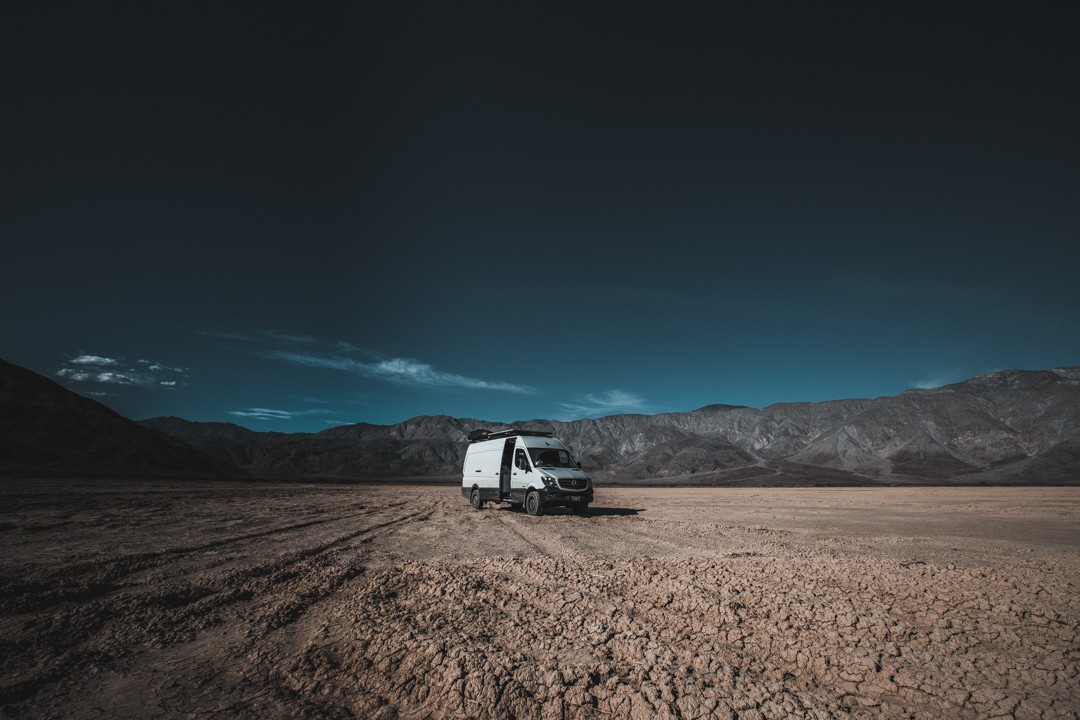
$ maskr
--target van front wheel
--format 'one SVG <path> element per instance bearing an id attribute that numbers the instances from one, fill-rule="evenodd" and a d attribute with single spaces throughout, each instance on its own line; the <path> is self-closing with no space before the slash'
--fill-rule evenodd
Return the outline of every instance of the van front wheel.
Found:
<path id="1" fill-rule="evenodd" d="M 526 495 L 525 507 L 528 514 L 534 516 L 538 516 L 542 514 L 540 499 L 539 494 L 535 491 L 531 491 Z"/>
<path id="2" fill-rule="evenodd" d="M 483 508 L 484 502 L 481 498 L 480 493 L 478 488 L 473 488 L 470 498 L 470 503 L 472 507 L 476 510 L 480 510 Z"/>

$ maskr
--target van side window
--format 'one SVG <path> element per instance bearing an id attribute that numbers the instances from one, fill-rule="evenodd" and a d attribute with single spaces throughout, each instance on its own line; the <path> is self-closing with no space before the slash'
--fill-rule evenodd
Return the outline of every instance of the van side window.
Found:
<path id="1" fill-rule="evenodd" d="M 529 468 L 527 459 L 525 453 L 524 449 L 517 449 L 515 457 L 515 465 L 518 469 L 523 470 L 528 470 Z"/>

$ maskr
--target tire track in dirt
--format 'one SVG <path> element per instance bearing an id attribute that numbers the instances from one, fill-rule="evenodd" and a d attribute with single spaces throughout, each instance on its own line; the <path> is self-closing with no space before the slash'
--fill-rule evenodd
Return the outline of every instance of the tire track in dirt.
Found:
<path id="1" fill-rule="evenodd" d="M 1076 658 L 1045 658 L 1034 643 L 1014 635 L 999 649 L 996 633 L 947 617 L 953 602 L 974 607 L 965 570 L 934 565 L 913 592 L 895 590 L 911 585 L 910 564 L 846 554 L 836 547 L 799 547 L 790 532 L 755 526 L 724 526 L 724 530 L 750 550 L 654 558 L 551 557 L 560 526 L 554 523 L 526 525 L 511 521 L 500 523 L 541 551 L 539 557 L 491 557 L 458 564 L 411 562 L 399 570 L 364 578 L 363 600 L 347 607 L 364 631 L 362 638 L 324 628 L 329 638 L 302 654 L 307 672 L 329 672 L 320 659 L 328 645 L 336 648 L 334 663 L 355 675 L 370 696 L 390 698 L 403 714 L 469 715 L 484 707 L 490 716 L 545 717 L 647 717 L 748 716 L 890 717 L 895 715 L 973 717 L 1000 711 L 1005 701 L 1035 717 L 1051 717 L 1070 700 L 1058 690 L 975 696 L 965 689 L 977 683 L 980 655 L 1030 657 L 1027 673 L 1052 665 L 1051 688 L 1076 679 Z M 1076 638 L 1076 624 L 1049 607 L 1040 616 L 1067 622 L 1063 642 Z M 551 537 L 532 540 L 546 529 Z M 1059 594 L 1053 604 L 1069 603 Z"/>
<path id="2" fill-rule="evenodd" d="M 816 524 L 814 532 L 760 525 L 777 511 L 755 504 L 717 524 L 699 506 L 710 494 L 628 494 L 620 501 L 640 510 L 583 518 L 555 513 L 538 518 L 502 511 L 472 512 L 452 488 L 363 488 L 363 496 L 377 512 L 358 519 L 338 512 L 346 493 L 318 493 L 275 505 L 275 518 L 318 510 L 342 520 L 230 545 L 228 564 L 211 550 L 180 559 L 184 575 L 139 578 L 143 583 L 105 597 L 2 619 L 5 658 L 0 693 L 3 712 L 82 719 L 94 715 L 175 717 L 218 713 L 238 717 L 594 718 L 803 717 L 823 718 L 1076 717 L 1080 712 L 1074 689 L 1080 680 L 1080 554 L 1035 546 L 1032 554 L 1006 543 L 968 550 L 961 564 L 917 533 L 904 537 L 862 535 Z M 196 507 L 207 528 L 219 517 L 240 518 L 252 504 Z M 15 580 L 32 575 L 24 566 L 7 563 Z M 834 497 L 808 491 L 810 499 Z"/>
<path id="3" fill-rule="evenodd" d="M 294 687 L 281 678 L 266 686 L 267 678 L 277 678 L 278 668 L 300 657 L 315 629 L 325 624 L 327 616 L 340 617 L 344 586 L 361 581 L 368 568 L 360 562 L 367 556 L 352 556 L 351 551 L 365 548 L 369 539 L 385 541 L 394 533 L 415 523 L 427 521 L 439 508 L 432 506 L 340 537 L 320 548 L 307 548 L 308 552 L 319 550 L 331 556 L 332 562 L 311 565 L 305 575 L 288 580 L 288 593 L 266 592 L 265 601 L 254 604 L 245 614 L 246 627 L 241 638 L 234 643 L 234 655 L 244 660 L 239 665 L 247 670 L 233 679 L 237 691 L 230 684 L 225 692 L 242 695 L 226 707 L 228 714 L 261 718 L 265 716 L 265 709 L 244 713 L 253 696 L 262 704 L 276 702 L 282 713 L 292 716 L 307 713 L 317 717 L 341 716 L 341 711 L 312 695 L 310 682 Z M 221 678 L 207 676 L 204 681 L 211 685 L 222 683 Z M 253 694 L 248 691 L 249 687 L 266 687 L 261 692 Z"/>
<path id="4" fill-rule="evenodd" d="M 123 647 L 140 646 L 162 648 L 191 641 L 198 633 L 239 619 L 247 628 L 244 635 L 254 638 L 292 624 L 315 605 L 364 572 L 363 557 L 345 552 L 354 539 L 382 536 L 400 526 L 428 518 L 431 510 L 418 510 L 352 531 L 263 563 L 210 575 L 199 585 L 191 585 L 175 580 L 145 588 L 121 588 L 78 604 L 43 603 L 37 610 L 53 609 L 49 616 L 26 627 L 48 645 L 48 655 L 59 656 L 59 661 L 49 662 L 44 657 L 31 677 L 0 687 L 0 704 L 26 700 L 43 687 L 63 679 L 71 663 L 79 661 L 79 647 L 94 645 L 111 655 Z M 265 537 L 267 533 L 251 533 L 232 538 L 238 544 Z M 328 519 L 326 523 L 354 520 L 359 514 Z M 212 544 L 208 543 L 188 548 L 197 554 Z M 181 549 L 175 548 L 167 554 L 178 554 Z M 309 529 L 317 523 L 302 523 Z M 335 554 L 341 557 L 321 558 Z"/>
<path id="5" fill-rule="evenodd" d="M 442 708 L 437 714 L 474 712 L 474 706 L 487 708 L 492 715 L 513 714 L 519 717 L 560 717 L 564 712 L 580 717 L 613 713 L 626 717 L 631 709 L 652 715 L 665 705 L 660 688 L 669 686 L 679 658 L 662 650 L 661 638 L 650 631 L 642 614 L 589 602 L 589 593 L 581 593 L 598 570 L 590 565 L 588 571 L 548 558 L 530 558 L 520 562 L 502 559 L 481 563 L 479 574 L 418 564 L 407 566 L 398 575 L 367 579 L 374 587 L 349 610 L 360 612 L 367 639 L 365 659 L 349 669 L 363 675 L 367 662 L 374 666 L 372 693 L 409 699 L 409 676 L 433 678 L 411 698 L 421 708 Z M 698 673 L 714 686 L 730 684 L 736 675 L 728 664 L 717 664 Z M 626 570 L 627 561 L 613 561 L 607 572 L 616 575 Z M 643 692 L 655 694 L 647 706 L 635 709 L 631 704 L 641 701 Z M 380 679 L 396 678 L 401 687 L 377 686 Z M 531 587 L 521 587 L 513 577 L 532 576 Z M 453 647 L 442 644 L 439 637 L 460 637 Z M 449 687 L 438 683 L 439 677 L 449 678 Z M 338 648 L 350 646 L 347 639 Z"/>
<path id="6" fill-rule="evenodd" d="M 543 556 L 551 557 L 561 552 L 552 548 L 549 543 L 543 543 L 539 542 L 522 530 L 518 518 L 512 518 L 500 515 L 497 518 L 501 524 L 527 545 Z"/>
<path id="7" fill-rule="evenodd" d="M 657 686 L 646 677 L 636 677 L 632 670 L 644 655 L 655 654 L 659 638 L 652 638 L 644 606 L 636 610 L 633 601 L 620 608 L 611 599 L 631 592 L 626 580 L 619 578 L 624 561 L 582 563 L 577 553 L 555 538 L 562 518 L 550 517 L 526 527 L 524 518 L 497 516 L 500 524 L 541 555 L 522 559 L 478 560 L 473 567 L 440 569 L 425 563 L 413 563 L 390 575 L 366 579 L 370 598 L 361 607 L 377 609 L 364 615 L 362 623 L 373 635 L 387 638 L 386 644 L 377 643 L 360 665 L 377 667 L 379 678 L 400 671 L 402 686 L 390 688 L 373 684 L 369 689 L 376 695 L 396 697 L 397 706 L 408 714 L 445 714 L 450 707 L 468 715 L 485 706 L 498 714 L 511 711 L 502 701 L 514 702 L 514 712 L 533 717 L 519 707 L 521 702 L 550 711 L 600 714 L 626 711 L 625 698 L 601 711 L 599 704 L 611 682 L 620 685 L 627 678 L 654 690 Z M 432 703 L 430 684 L 420 687 L 409 678 L 438 675 L 440 664 L 448 658 L 460 669 L 468 665 L 467 659 L 435 642 L 427 665 L 424 650 L 411 647 L 406 639 L 420 635 L 425 626 L 467 641 L 471 634 L 488 641 L 474 652 L 498 666 L 493 674 L 504 679 L 489 682 L 466 673 L 452 680 L 451 689 Z M 543 678 L 515 676 L 513 670 L 524 663 L 548 668 Z M 716 683 L 730 682 L 737 675 L 727 666 L 712 668 Z M 394 606 L 407 594 L 407 605 L 420 608 L 420 615 L 396 612 Z M 569 644 L 551 640 L 567 633 L 584 634 Z M 406 648 L 393 652 L 389 646 L 395 637 Z M 404 576 L 407 592 L 395 589 Z M 414 689 L 416 705 L 406 703 Z M 578 528 L 579 518 L 565 518 Z M 460 598 L 453 595 L 465 583 Z M 449 614 L 444 611 L 445 604 L 455 609 Z M 381 625 L 386 629 L 381 633 L 372 628 Z M 597 665 L 607 669 L 598 675 Z"/>
<path id="8" fill-rule="evenodd" d="M 648 528 L 642 524 L 642 520 L 631 516 L 576 515 L 566 513 L 535 518 L 520 512 L 501 510 L 496 516 L 501 524 L 542 555 L 572 560 L 588 555 L 611 553 L 615 554 L 619 547 L 649 547 L 648 553 L 673 554 L 684 552 L 687 548 L 685 543 L 667 539 L 650 533 Z"/>
<path id="9" fill-rule="evenodd" d="M 347 543 L 360 538 L 374 538 L 412 522 L 421 522 L 430 517 L 433 511 L 429 509 L 417 511 L 340 536 L 328 542 L 302 551 L 278 563 L 259 568 L 248 577 L 258 578 L 268 569 L 265 595 L 270 597 L 268 612 L 260 615 L 263 622 L 268 629 L 277 629 L 293 622 L 319 601 L 335 592 L 341 585 L 361 575 L 366 569 L 364 556 L 342 555 Z M 333 550 L 344 557 L 331 559 L 339 560 L 341 564 L 312 562 Z M 289 591 L 283 601 L 271 596 L 271 591 L 281 586 L 289 581 Z M 310 572 L 308 577 L 299 577 L 300 573 L 291 571 L 292 567 L 300 563 L 309 563 Z"/>
<path id="10" fill-rule="evenodd" d="M 79 563 L 30 582 L 8 581 L 0 584 L 0 612 L 17 612 L 26 607 L 33 607 L 39 610 L 54 604 L 93 599 L 121 589 L 117 582 L 130 575 L 178 558 L 189 558 L 194 555 L 254 540 L 278 536 L 332 523 L 357 519 L 378 512 L 372 509 L 361 513 L 306 521 L 255 532 L 231 536 L 200 544 L 176 547 L 155 551 L 130 554 L 117 558 Z"/>

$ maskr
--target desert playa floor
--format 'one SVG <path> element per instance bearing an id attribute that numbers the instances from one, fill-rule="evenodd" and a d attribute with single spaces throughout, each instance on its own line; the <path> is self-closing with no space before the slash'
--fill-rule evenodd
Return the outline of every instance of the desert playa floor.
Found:
<path id="1" fill-rule="evenodd" d="M 536 518 L 500 505 L 473 511 L 454 486 L 358 486 L 237 483 L 5 481 L 0 487 L 0 717 L 623 718 L 775 717 L 1060 718 L 1080 716 L 1080 488 L 680 489 L 598 487 L 593 514 L 584 518 L 560 511 Z"/>

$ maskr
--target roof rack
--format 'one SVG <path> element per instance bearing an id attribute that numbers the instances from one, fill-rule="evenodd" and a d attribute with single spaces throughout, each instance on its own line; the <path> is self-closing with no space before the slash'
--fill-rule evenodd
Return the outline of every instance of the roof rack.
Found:
<path id="1" fill-rule="evenodd" d="M 488 440 L 521 436 L 553 437 L 553 432 L 549 431 L 518 429 L 513 429 L 494 431 L 482 429 L 472 431 L 467 435 L 469 442 L 478 442 Z"/>

